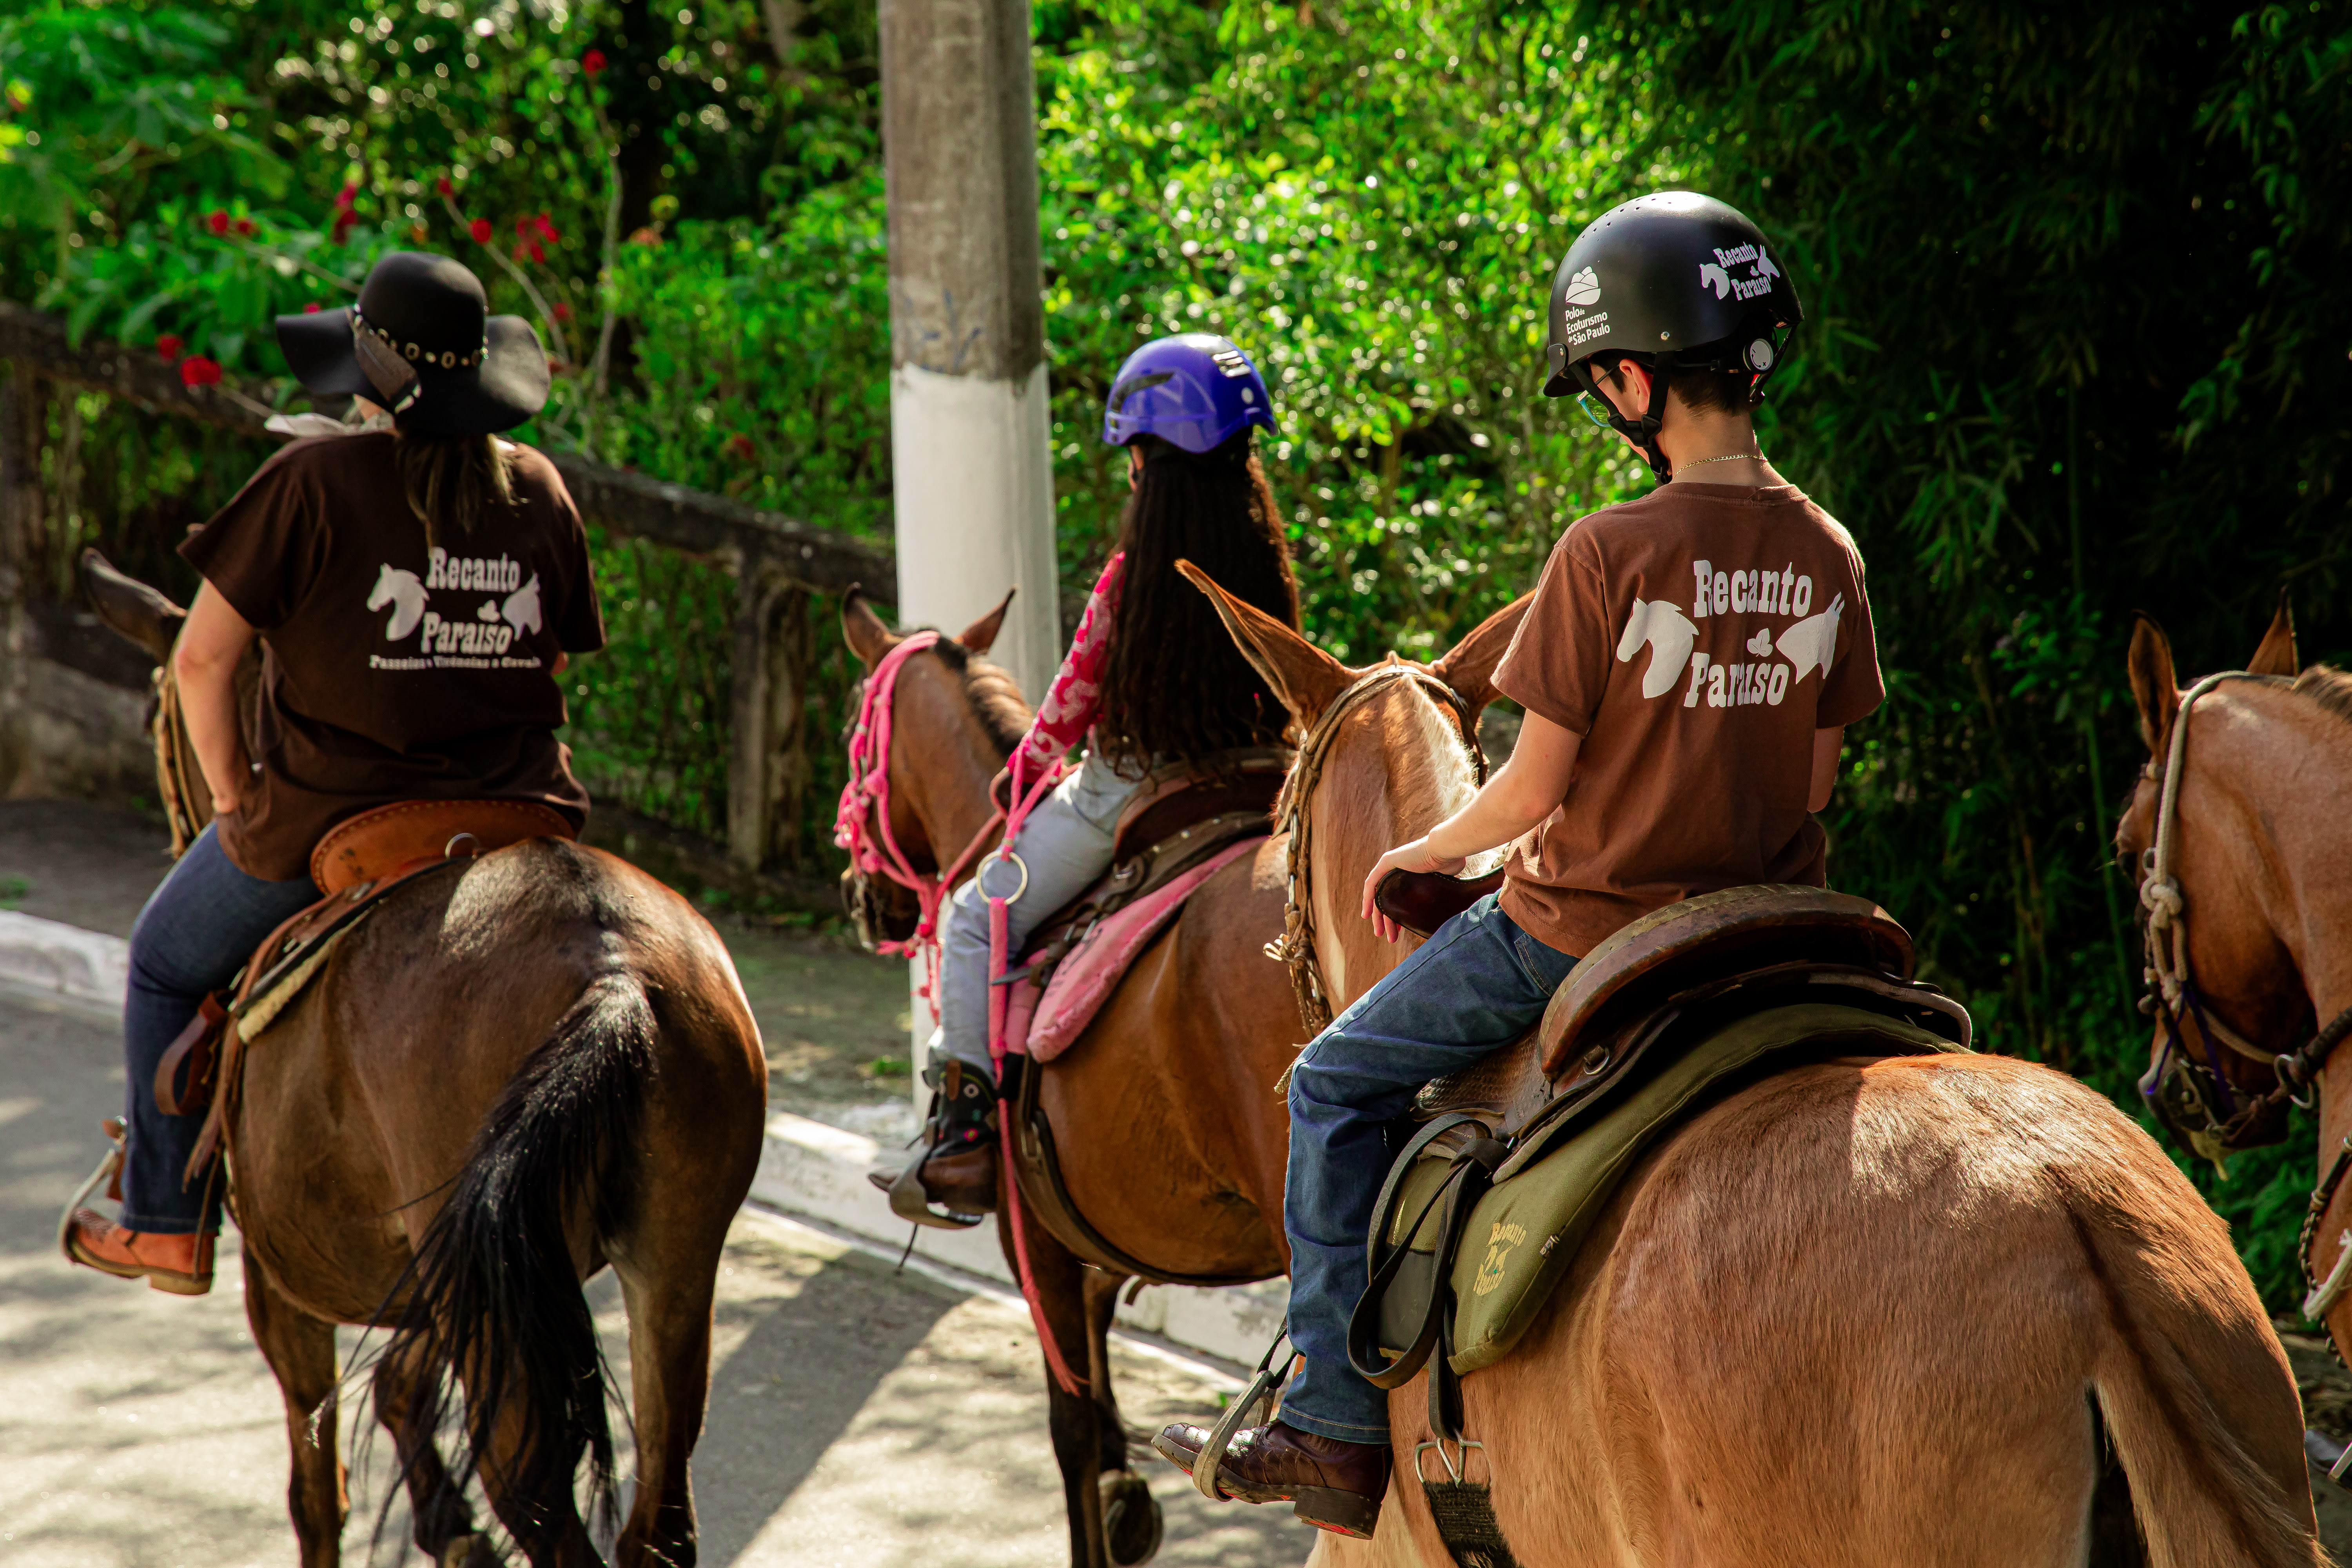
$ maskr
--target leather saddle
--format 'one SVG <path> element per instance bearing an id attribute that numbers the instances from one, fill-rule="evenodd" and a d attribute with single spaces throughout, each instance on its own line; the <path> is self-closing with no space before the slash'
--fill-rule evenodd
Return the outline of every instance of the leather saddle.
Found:
<path id="1" fill-rule="evenodd" d="M 363 919 L 394 889 L 420 877 L 536 837 L 576 837 L 571 820 L 543 804 L 509 800 L 404 801 L 357 815 L 332 828 L 315 847 L 310 861 L 311 879 L 325 895 L 271 931 L 227 989 L 204 998 L 197 1016 L 164 1053 L 152 1087 L 158 1108 L 169 1115 L 189 1115 L 210 1110 L 188 1171 L 201 1172 L 218 1145 L 224 1107 L 215 1082 L 234 1082 L 243 1047 L 313 974 L 335 940 Z"/>
<path id="2" fill-rule="evenodd" d="M 1415 1101 L 1414 1117 L 1425 1121 L 1455 1110 L 1479 1114 L 1505 1136 L 1517 1135 L 1540 1120 L 1551 1132 L 1656 1066 L 1653 1052 L 1691 1020 L 1714 1023 L 1787 999 L 1852 1001 L 1968 1046 L 1971 1026 L 1965 1009 L 1933 987 L 1915 981 L 1915 952 L 1907 931 L 1870 900 L 1812 887 L 1757 884 L 1693 897 L 1636 920 L 1606 939 L 1580 961 L 1550 1002 L 1537 1030 L 1476 1066 L 1428 1085 Z"/>
<path id="3" fill-rule="evenodd" d="M 1481 1310 L 1458 1282 L 1457 1258 L 1484 1258 L 1472 1291 L 1482 1298 L 1501 1283 L 1511 1256 L 1533 1233 L 1506 1218 L 1491 1222 L 1486 1197 L 1533 1171 L 1512 1193 L 1565 1187 L 1555 1206 L 1579 1205 L 1589 1218 L 1641 1148 L 1714 1096 L 1801 1059 L 1969 1048 L 1971 1020 L 1960 1005 L 1917 980 L 1908 932 L 1869 900 L 1811 887 L 1750 885 L 1692 898 L 1631 922 L 1587 953 L 1555 994 L 1538 1028 L 1470 1069 L 1428 1085 L 1413 1106 L 1420 1127 L 1391 1167 L 1379 1199 L 1368 1260 L 1370 1282 L 1349 1326 L 1349 1352 L 1360 1372 L 1381 1387 L 1396 1387 L 1430 1364 L 1433 1422 L 1459 1424 L 1454 1313 Z M 1555 1230 L 1540 1247 L 1548 1281 L 1565 1268 L 1578 1231 Z M 1596 1151 L 1590 1172 L 1572 1171 L 1588 1131 Z M 1572 1243 L 1556 1262 L 1550 1257 L 1564 1237 Z"/>

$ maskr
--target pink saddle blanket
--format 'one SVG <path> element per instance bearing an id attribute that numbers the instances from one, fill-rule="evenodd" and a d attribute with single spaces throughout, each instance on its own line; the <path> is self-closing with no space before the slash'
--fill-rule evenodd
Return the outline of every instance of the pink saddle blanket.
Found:
<path id="1" fill-rule="evenodd" d="M 1255 851 L 1267 838 L 1260 835 L 1234 843 L 1145 897 L 1136 900 L 1099 921 L 1055 969 L 1043 993 L 1032 976 L 1017 981 L 1008 1000 L 1005 1033 L 1008 1049 L 1041 1062 L 1053 1060 L 1084 1032 L 1133 961 L 1204 881 L 1235 859 Z"/>

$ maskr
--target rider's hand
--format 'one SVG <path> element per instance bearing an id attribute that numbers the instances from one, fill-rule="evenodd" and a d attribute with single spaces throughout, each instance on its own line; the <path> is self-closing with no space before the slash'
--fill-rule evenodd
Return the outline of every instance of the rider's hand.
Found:
<path id="1" fill-rule="evenodd" d="M 1392 870 L 1452 875 L 1459 872 L 1465 863 L 1465 858 L 1433 855 L 1424 837 L 1394 847 L 1382 856 L 1367 877 L 1362 889 L 1362 910 L 1365 917 L 1384 939 L 1393 943 L 1404 934 L 1402 926 L 1377 909 L 1374 895 L 1381 881 Z"/>

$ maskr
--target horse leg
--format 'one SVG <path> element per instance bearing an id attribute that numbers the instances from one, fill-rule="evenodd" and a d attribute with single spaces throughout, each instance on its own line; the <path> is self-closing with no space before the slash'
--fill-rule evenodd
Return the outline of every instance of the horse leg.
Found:
<path id="1" fill-rule="evenodd" d="M 1083 1271 L 1083 1303 L 1087 1337 L 1089 1392 L 1095 1396 L 1099 1426 L 1101 1476 L 1099 1485 L 1104 1539 L 1108 1560 L 1118 1568 L 1133 1568 L 1151 1559 L 1161 1542 L 1163 1525 L 1160 1507 L 1147 1482 L 1129 1463 L 1128 1434 L 1117 1405 L 1106 1345 L 1120 1290 L 1130 1278 L 1086 1268 Z"/>
<path id="2" fill-rule="evenodd" d="M 530 1459 L 526 1390 L 511 1388 L 493 1426 L 487 1430 L 473 1423 L 474 1468 L 494 1512 L 518 1543 L 536 1540 L 548 1543 L 538 1552 L 522 1549 L 532 1568 L 600 1568 L 603 1561 L 584 1526 L 570 1484 L 545 1496 L 518 1496 L 503 1479 L 525 1472 Z M 539 1423 L 542 1435 L 556 1424 L 551 1417 Z"/>
<path id="3" fill-rule="evenodd" d="M 689 1568 L 697 1560 L 697 1523 L 690 1488 L 689 1459 L 703 1426 L 708 1397 L 713 1298 L 725 1227 L 724 1217 L 700 1236 L 683 1226 L 646 1226 L 635 1239 L 654 1242 L 654 1257 L 614 1263 L 623 1286 L 630 1335 L 637 1489 L 631 1513 L 615 1544 L 617 1568 L 659 1563 L 664 1568 Z"/>
<path id="4" fill-rule="evenodd" d="M 1106 1455 L 1103 1406 L 1096 1393 L 1108 1381 L 1097 1372 L 1087 1267 L 1024 1212 L 1023 1231 L 1041 1317 L 1067 1365 L 1095 1384 L 1070 1394 L 1054 1379 L 1047 1361 L 1048 1428 L 1064 1483 L 1075 1568 L 1115 1568 L 1105 1538 L 1100 1479 Z M 1009 1215 L 1001 1219 L 1000 1229 L 1008 1262 L 1016 1261 Z M 1123 1463 L 1123 1435 L 1116 1463 Z"/>
<path id="5" fill-rule="evenodd" d="M 333 1399 L 337 1376 L 333 1326 L 301 1310 L 277 1288 L 250 1249 L 243 1257 L 247 1313 L 257 1343 L 278 1380 L 285 1407 L 292 1465 L 289 1500 L 303 1568 L 334 1568 L 339 1562 L 341 1535 L 349 1510 L 344 1472 L 338 1457 Z"/>
<path id="6" fill-rule="evenodd" d="M 412 1421 L 414 1396 L 422 1379 L 434 1374 L 420 1354 L 405 1350 L 388 1352 L 374 1373 L 373 1386 L 377 1419 L 394 1441 L 397 1462 L 410 1498 L 414 1540 L 420 1550 L 442 1568 L 495 1568 L 497 1555 L 486 1535 L 476 1532 L 473 1512 L 460 1487 L 452 1480 L 433 1433 Z"/>

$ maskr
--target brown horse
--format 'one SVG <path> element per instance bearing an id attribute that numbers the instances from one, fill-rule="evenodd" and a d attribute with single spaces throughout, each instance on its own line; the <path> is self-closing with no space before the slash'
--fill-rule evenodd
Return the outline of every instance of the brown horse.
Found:
<path id="1" fill-rule="evenodd" d="M 1212 876 L 1135 963 L 1082 1037 L 1044 1068 L 1039 1098 L 1058 1129 L 1060 1167 L 1073 1203 L 1093 1227 L 1127 1255 L 1169 1275 L 1240 1279 L 1277 1276 L 1288 1266 L 1281 1208 L 1287 1142 L 1287 1110 L 1274 1087 L 1304 1037 L 1286 973 L 1260 951 L 1283 930 L 1283 846 L 1275 840 Z M 1002 610 L 903 665 L 895 688 L 888 773 L 892 834 L 919 870 L 952 861 L 991 821 L 988 788 L 1032 714 L 1007 674 L 982 661 Z M 1052 1437 L 1065 1482 L 1074 1563 L 1091 1568 L 1139 1562 L 1158 1533 L 1158 1506 L 1129 1465 L 1127 1438 L 1108 1382 L 1105 1341 L 1124 1275 L 1087 1267 L 1024 1205 L 1024 1237 L 1047 1320 L 1067 1363 L 1087 1379 L 1087 1393 L 1071 1396 L 1047 1379 Z M 854 593 L 842 607 L 843 635 L 870 672 L 899 641 Z M 1000 1209 L 1000 1235 L 1010 1264 L 1015 1241 Z"/>
<path id="2" fill-rule="evenodd" d="M 2246 668 L 2180 690 L 2168 638 L 2151 619 L 2137 625 L 2127 668 L 2151 758 L 2116 834 L 2119 859 L 2141 882 L 2157 1028 L 2149 1088 L 2158 1090 L 2167 1072 L 2202 1078 L 2206 1087 L 2188 1107 L 2170 1093 L 2157 1094 L 2160 1115 L 2210 1155 L 2284 1137 L 2285 1100 L 2318 1088 L 2322 1183 L 2303 1236 L 2303 1264 L 2315 1293 L 2305 1310 L 2322 1316 L 2337 1345 L 2352 1344 L 2352 1306 L 2343 1289 L 2352 1250 L 2352 1209 L 2342 1180 L 2352 1131 L 2352 1068 L 2332 1048 L 2352 1026 L 2352 824 L 2341 806 L 2344 786 L 2352 777 L 2352 675 L 2318 665 L 2298 674 L 2292 622 L 2284 603 Z M 2215 1126 L 2233 1119 L 2244 1131 L 2240 1137 Z M 2159 833 L 2170 784 L 2169 831 Z M 2295 1057 L 2281 1082 L 2280 1057 Z"/>
<path id="3" fill-rule="evenodd" d="M 2149 1139 L 2109 1103 L 2069 1078 L 2020 1060 L 1957 1055 L 1802 1066 L 1727 1095 L 1664 1139 L 1627 1178 L 1539 1321 L 1509 1360 L 1463 1380 L 1464 1431 L 1481 1442 L 1496 1518 L 1519 1561 L 1549 1564 L 1840 1565 L 2023 1563 L 2311 1564 L 2318 1562 L 2298 1399 L 2284 1352 L 2223 1226 Z M 1400 958 L 1355 911 L 1361 882 L 1382 850 L 1423 833 L 1469 795 L 1473 764 L 1443 706 L 1412 680 L 1334 710 L 1361 678 L 1276 622 L 1218 593 L 1229 630 L 1309 734 L 1327 710 L 1343 713 L 1307 803 L 1315 949 L 1337 1007 L 1355 997 Z M 1435 1565 L 1450 1561 L 1413 1476 L 1427 1429 L 1425 1373 L 1390 1396 L 1396 1478 L 1372 1542 L 1324 1537 L 1318 1563 Z M 1492 658 L 1463 657 L 1492 634 L 1484 626 L 1448 659 L 1460 698 L 1482 704 Z"/>
<path id="4" fill-rule="evenodd" d="M 610 1507 L 613 1458 L 603 1369 L 582 1282 L 609 1264 L 619 1276 L 629 1321 L 638 1492 L 614 1549 L 620 1563 L 691 1564 L 697 1538 L 688 1466 L 705 1413 L 715 1274 L 729 1223 L 748 1190 L 761 1148 L 766 1071 L 756 1027 L 719 939 L 681 898 L 623 861 L 562 840 L 541 837 L 399 888 L 342 941 L 310 988 L 252 1046 L 226 1125 L 232 1208 L 241 1231 L 247 1316 L 283 1394 L 294 1465 L 289 1501 L 304 1568 L 335 1564 L 349 1503 L 336 1449 L 336 1323 L 391 1328 L 372 1380 L 377 1416 L 392 1436 L 413 1507 L 415 1543 L 437 1563 L 487 1568 L 499 1559 L 464 1496 L 468 1469 L 478 1475 L 496 1517 L 534 1565 L 600 1563 L 573 1493 L 584 1455 L 593 1500 Z M 205 825 L 206 792 L 173 784 L 200 777 L 173 719 L 169 658 L 182 612 L 89 555 L 83 579 L 103 619 L 161 663 L 160 769 L 182 843 Z M 446 1464 L 436 1436 L 461 1385 L 467 1463 Z"/>

